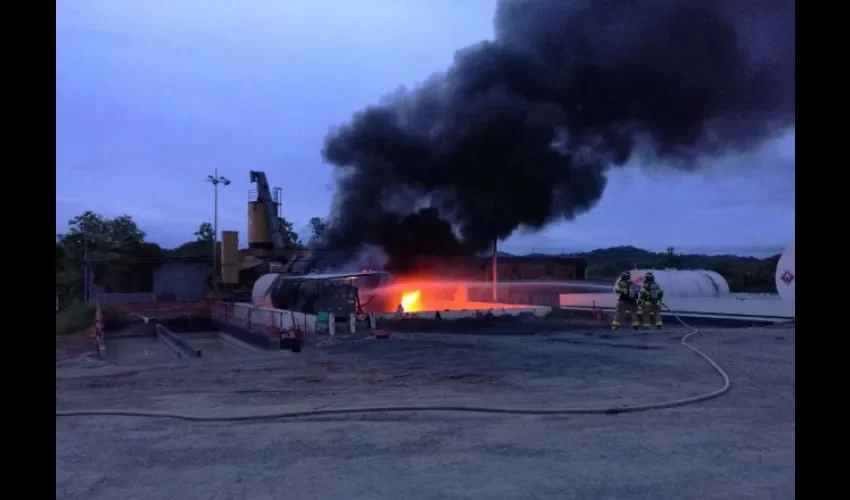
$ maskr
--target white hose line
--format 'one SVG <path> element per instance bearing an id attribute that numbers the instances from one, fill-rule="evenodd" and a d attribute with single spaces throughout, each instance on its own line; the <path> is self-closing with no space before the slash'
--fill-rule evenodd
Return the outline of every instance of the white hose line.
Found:
<path id="1" fill-rule="evenodd" d="M 698 329 L 686 323 L 673 312 L 674 317 L 686 328 L 690 330 L 681 340 L 681 344 L 702 358 L 722 377 L 723 385 L 718 389 L 695 396 L 656 403 L 603 407 L 543 408 L 521 408 L 458 406 L 393 406 L 357 407 L 262 413 L 252 413 L 228 416 L 205 416 L 166 412 L 123 410 L 86 410 L 56 411 L 56 417 L 103 416 L 137 417 L 146 418 L 165 418 L 196 422 L 235 422 L 291 419 L 307 417 L 316 417 L 349 414 L 413 412 L 456 412 L 525 415 L 575 415 L 631 413 L 685 406 L 715 398 L 727 392 L 731 386 L 730 378 L 724 370 L 712 359 L 697 347 L 687 342 L 689 338 L 699 333 Z M 672 312 L 664 303 L 665 310 Z"/>

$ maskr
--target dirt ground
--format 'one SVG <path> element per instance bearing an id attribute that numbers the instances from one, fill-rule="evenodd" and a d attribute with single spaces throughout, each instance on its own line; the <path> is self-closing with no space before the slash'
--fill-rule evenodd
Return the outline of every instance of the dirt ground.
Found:
<path id="1" fill-rule="evenodd" d="M 77 332 L 56 336 L 56 360 L 57 362 L 78 357 L 94 351 L 94 344 L 90 335 L 90 331 L 88 329 Z"/>
<path id="2" fill-rule="evenodd" d="M 175 420 L 116 417 L 73 417 L 56 419 L 56 497 L 64 499 L 375 499 L 657 499 L 794 499 L 794 327 L 739 330 L 708 329 L 691 340 L 725 369 L 733 382 L 731 391 L 717 399 L 685 407 L 643 413 L 593 416 L 546 417 L 422 412 L 360 415 L 244 423 L 194 423 Z M 160 357 L 154 362 L 119 366 L 79 359 L 57 363 L 57 409 L 143 409 L 213 416 L 303 409 L 387 405 L 447 405 L 551 408 L 664 401 L 714 390 L 723 385 L 720 376 L 695 354 L 678 344 L 684 329 L 638 334 L 591 329 L 528 335 L 393 334 L 388 341 L 369 339 L 291 353 L 258 354 L 217 352 L 217 356 L 194 363 Z M 108 350 L 144 348 L 136 338 Z"/>

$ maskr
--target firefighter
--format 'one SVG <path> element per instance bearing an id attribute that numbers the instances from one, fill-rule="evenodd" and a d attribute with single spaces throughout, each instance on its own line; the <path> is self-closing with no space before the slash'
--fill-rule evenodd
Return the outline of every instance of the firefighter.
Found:
<path id="1" fill-rule="evenodd" d="M 614 287 L 614 292 L 617 296 L 616 314 L 612 324 L 612 330 L 617 330 L 620 326 L 624 318 L 626 310 L 629 310 L 632 322 L 633 329 L 639 329 L 640 324 L 638 320 L 637 311 L 637 303 L 635 295 L 632 290 L 631 274 L 626 270 L 620 276 Z"/>
<path id="2" fill-rule="evenodd" d="M 396 313 L 397 317 L 403 317 L 403 316 L 405 312 L 404 306 L 400 303 L 396 309 Z"/>
<path id="3" fill-rule="evenodd" d="M 654 317 L 655 323 L 656 328 L 661 329 L 663 325 L 661 314 L 661 309 L 663 298 L 663 291 L 656 281 L 652 271 L 645 274 L 644 282 L 639 293 L 638 301 L 642 311 L 643 323 L 643 327 L 649 329 Z"/>

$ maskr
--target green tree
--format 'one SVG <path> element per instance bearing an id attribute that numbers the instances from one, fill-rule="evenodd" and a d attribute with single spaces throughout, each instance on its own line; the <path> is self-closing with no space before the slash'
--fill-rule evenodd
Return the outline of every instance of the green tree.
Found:
<path id="1" fill-rule="evenodd" d="M 320 217 L 312 217 L 309 222 L 311 233 L 308 244 L 311 246 L 318 244 L 322 239 L 328 227 L 327 220 Z"/>
<path id="2" fill-rule="evenodd" d="M 211 223 L 207 222 L 203 222 L 199 227 L 199 228 L 194 234 L 198 241 L 206 242 L 210 243 L 214 240 L 215 236 L 215 232 L 213 227 Z"/>
<path id="3" fill-rule="evenodd" d="M 165 254 L 164 250 L 157 244 L 145 241 L 145 234 L 137 225 L 131 216 L 123 215 L 110 219 L 89 210 L 69 220 L 69 232 L 57 235 L 56 248 L 56 287 L 57 293 L 63 301 L 67 298 L 73 300 L 81 298 L 83 281 L 82 266 L 84 260 L 117 259 L 115 260 L 157 258 Z"/>
<path id="4" fill-rule="evenodd" d="M 63 270 L 65 265 L 65 259 L 66 257 L 64 248 L 61 244 L 57 242 L 56 245 L 56 272 Z"/>
<path id="5" fill-rule="evenodd" d="M 657 253 L 629 246 L 600 249 L 573 255 L 584 258 L 588 263 L 587 274 L 588 278 L 613 280 L 622 271 L 636 267 L 643 268 L 656 266 L 661 267 L 674 267 L 680 269 L 709 269 L 717 272 L 726 279 L 732 292 L 776 293 L 775 276 L 779 255 L 764 259 L 731 255 L 718 255 L 684 254 L 676 253 L 674 247 L 669 247 L 665 253 Z"/>
<path id="6" fill-rule="evenodd" d="M 189 241 L 177 247 L 170 252 L 172 256 L 184 258 L 210 258 L 212 255 L 212 246 L 215 236 L 212 224 L 208 222 L 204 222 L 199 225 L 199 229 L 192 234 L 197 238 L 193 241 Z"/>
<path id="7" fill-rule="evenodd" d="M 87 211 L 69 220 L 69 232 L 58 235 L 58 242 L 64 248 L 67 259 L 73 261 L 81 261 L 85 255 L 100 258 L 112 256 L 119 254 L 123 256 L 150 256 L 161 253 L 161 248 L 157 245 L 145 242 L 145 233 L 140 230 L 131 216 L 124 215 L 111 219 L 106 218 L 91 211 Z"/>
<path id="8" fill-rule="evenodd" d="M 659 261 L 656 267 L 663 269 L 680 269 L 682 266 L 682 260 L 680 256 L 675 253 L 675 248 L 671 246 L 666 249 L 666 252 Z"/>
<path id="9" fill-rule="evenodd" d="M 300 248 L 302 247 L 299 236 L 293 227 L 293 223 L 282 217 L 278 218 L 283 236 L 284 244 L 284 248 L 290 249 L 293 248 Z"/>

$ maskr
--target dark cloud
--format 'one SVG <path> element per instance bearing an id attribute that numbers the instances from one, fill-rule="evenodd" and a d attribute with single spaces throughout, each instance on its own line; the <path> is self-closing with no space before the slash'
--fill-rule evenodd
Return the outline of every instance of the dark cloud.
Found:
<path id="1" fill-rule="evenodd" d="M 457 52 L 453 66 L 413 91 L 397 91 L 379 105 L 366 109 L 327 137 L 323 155 L 339 171 L 332 225 L 325 245 L 352 251 L 365 244 L 378 244 L 397 267 L 409 267 L 416 256 L 435 256 L 484 250 L 494 238 L 505 238 L 519 227 L 539 229 L 558 219 L 570 219 L 592 208 L 604 193 L 607 169 L 624 164 L 639 151 L 678 168 L 693 168 L 698 157 L 749 149 L 794 123 L 794 2 L 663 0 L 644 2 L 624 0 L 503 0 L 495 13 L 495 38 Z"/>

